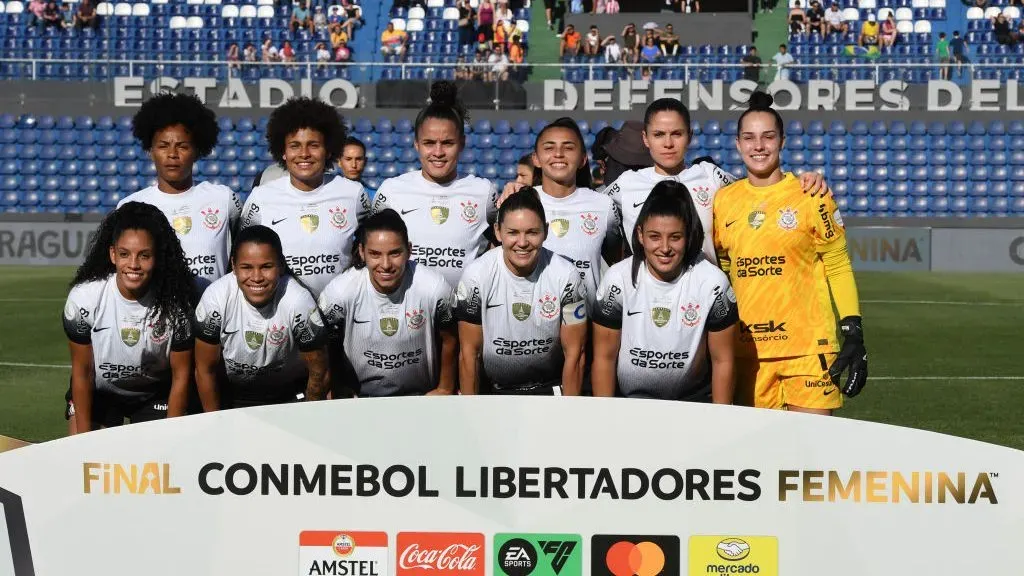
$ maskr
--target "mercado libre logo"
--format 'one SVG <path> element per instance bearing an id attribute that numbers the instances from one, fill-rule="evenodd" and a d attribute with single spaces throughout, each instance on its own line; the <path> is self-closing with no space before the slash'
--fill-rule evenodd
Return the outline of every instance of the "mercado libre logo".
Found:
<path id="1" fill-rule="evenodd" d="M 595 576 L 679 576 L 681 567 L 680 554 L 680 542 L 678 536 L 664 535 L 593 535 L 591 542 L 591 573 Z"/>
<path id="2" fill-rule="evenodd" d="M 772 536 L 728 536 L 696 535 L 690 537 L 688 545 L 688 572 L 689 576 L 713 574 L 756 574 L 760 576 L 778 576 L 778 539 Z"/>
<path id="3" fill-rule="evenodd" d="M 338 575 L 342 574 L 359 575 L 375 575 L 384 576 L 390 574 L 389 561 L 388 535 L 384 532 L 330 531 L 302 531 L 299 538 L 300 547 L 298 573 L 301 576 Z"/>
<path id="4" fill-rule="evenodd" d="M 583 546 L 581 537 L 576 534 L 503 534 L 495 534 L 493 547 L 494 575 L 501 576 L 582 576 L 582 562 Z"/>

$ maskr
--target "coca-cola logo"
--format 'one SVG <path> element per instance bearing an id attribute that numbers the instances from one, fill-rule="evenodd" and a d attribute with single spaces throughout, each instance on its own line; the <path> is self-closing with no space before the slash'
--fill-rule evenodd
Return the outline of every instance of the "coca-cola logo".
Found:
<path id="1" fill-rule="evenodd" d="M 417 574 L 447 574 L 456 573 L 467 576 L 484 576 L 484 538 L 482 534 L 468 533 L 399 533 L 398 538 L 398 575 Z"/>

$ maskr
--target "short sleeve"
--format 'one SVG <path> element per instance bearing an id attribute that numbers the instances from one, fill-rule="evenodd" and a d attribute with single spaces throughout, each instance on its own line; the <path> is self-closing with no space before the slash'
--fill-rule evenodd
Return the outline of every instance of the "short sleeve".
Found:
<path id="1" fill-rule="evenodd" d="M 712 302 L 706 324 L 708 331 L 717 332 L 730 327 L 739 321 L 737 303 L 735 294 L 727 278 L 723 273 L 718 273 L 712 284 Z"/>
<path id="2" fill-rule="evenodd" d="M 475 272 L 476 268 L 471 266 L 463 276 L 456 289 L 454 315 L 457 320 L 475 324 L 482 324 L 482 297 L 481 292 L 482 288 Z"/>
<path id="3" fill-rule="evenodd" d="M 388 200 L 388 194 L 390 191 L 390 187 L 387 181 L 385 181 L 375 194 L 373 200 L 370 211 L 374 214 L 384 210 L 390 207 Z"/>
<path id="4" fill-rule="evenodd" d="M 605 243 L 611 245 L 615 245 L 625 239 L 622 221 L 622 213 L 620 205 L 612 200 L 609 216 L 610 220 L 608 226 Z"/>
<path id="5" fill-rule="evenodd" d="M 568 325 L 573 325 L 582 323 L 587 321 L 586 296 L 586 285 L 579 274 L 572 273 L 563 290 L 561 299 L 562 317 L 562 323 Z"/>
<path id="6" fill-rule="evenodd" d="M 324 320 L 320 310 L 316 305 L 311 295 L 304 295 L 292 316 L 291 329 L 293 340 L 301 352 L 309 352 L 323 347 L 327 340 L 327 332 Z"/>
<path id="7" fill-rule="evenodd" d="M 322 314 L 322 318 L 327 326 L 333 326 L 342 324 L 347 316 L 342 285 L 344 276 L 331 281 L 320 294 L 318 300 L 318 307 Z"/>
<path id="8" fill-rule="evenodd" d="M 488 181 L 489 188 L 488 193 L 488 199 L 486 209 L 486 219 L 489 224 L 496 222 L 498 210 L 497 203 L 499 196 L 499 192 L 496 185 L 492 182 Z"/>
<path id="9" fill-rule="evenodd" d="M 704 161 L 702 165 L 716 189 L 720 189 L 730 185 L 736 182 L 738 178 L 732 174 L 726 171 L 712 161 Z"/>
<path id="10" fill-rule="evenodd" d="M 813 233 L 816 245 L 820 247 L 828 245 L 839 240 L 845 240 L 845 231 L 841 214 L 833 198 L 828 196 L 818 199 L 814 199 L 815 212 L 812 218 L 813 223 Z"/>
<path id="11" fill-rule="evenodd" d="M 242 209 L 242 216 L 240 228 L 245 228 L 261 224 L 262 220 L 259 206 L 255 198 L 256 194 L 255 192 L 249 196 Z"/>
<path id="12" fill-rule="evenodd" d="M 63 325 L 64 331 L 70 341 L 75 343 L 84 345 L 91 344 L 91 332 L 94 320 L 93 313 L 96 302 L 88 302 L 87 293 L 81 286 L 75 286 L 71 291 L 67 299 L 63 314 Z"/>
<path id="13" fill-rule="evenodd" d="M 445 328 L 449 327 L 455 323 L 453 308 L 455 301 L 454 289 L 442 278 L 438 283 L 433 298 L 435 299 L 434 314 L 436 327 L 441 328 Z"/>
<path id="14" fill-rule="evenodd" d="M 243 209 L 243 205 L 238 194 L 234 192 L 231 192 L 229 201 L 230 205 L 229 220 L 229 226 L 232 230 L 237 229 L 238 225 Z"/>
<path id="15" fill-rule="evenodd" d="M 204 342 L 213 345 L 218 345 L 221 341 L 221 333 L 224 321 L 224 314 L 223 305 L 220 300 L 217 287 L 212 287 L 204 292 L 194 314 L 193 331 L 195 337 Z"/>
<path id="16" fill-rule="evenodd" d="M 596 303 L 593 313 L 593 319 L 595 323 L 608 328 L 620 330 L 622 326 L 624 288 L 622 280 L 622 274 L 618 273 L 619 269 L 615 269 L 604 275 L 596 295 Z"/>
<path id="17" fill-rule="evenodd" d="M 171 352 L 177 352 L 187 351 L 194 349 L 194 336 L 190 311 L 186 310 L 176 310 L 170 313 L 170 321 L 172 325 Z"/>
<path id="18" fill-rule="evenodd" d="M 359 205 L 357 213 L 357 221 L 361 222 L 367 218 L 372 212 L 371 202 L 368 194 L 365 188 L 361 183 L 356 183 L 359 187 Z"/>

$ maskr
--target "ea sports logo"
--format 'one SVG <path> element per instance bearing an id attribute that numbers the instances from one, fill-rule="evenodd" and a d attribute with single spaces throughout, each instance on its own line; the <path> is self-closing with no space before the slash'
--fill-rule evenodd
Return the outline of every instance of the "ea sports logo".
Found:
<path id="1" fill-rule="evenodd" d="M 355 542 L 353 538 L 346 534 L 339 534 L 332 543 L 332 548 L 335 553 L 336 554 L 341 557 L 346 557 L 351 555 L 355 550 Z"/>
<path id="2" fill-rule="evenodd" d="M 519 538 L 514 538 L 502 545 L 498 552 L 499 565 L 504 574 L 511 576 L 526 576 L 532 573 L 536 567 L 538 557 L 536 549 L 529 541 Z"/>

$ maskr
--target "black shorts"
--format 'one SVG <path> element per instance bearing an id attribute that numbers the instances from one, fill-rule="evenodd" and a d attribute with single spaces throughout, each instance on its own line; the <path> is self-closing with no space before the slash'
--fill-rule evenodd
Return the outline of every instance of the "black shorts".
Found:
<path id="1" fill-rule="evenodd" d="M 169 393 L 169 387 L 143 399 L 130 398 L 107 392 L 95 391 L 93 395 L 91 420 L 93 429 L 120 426 L 124 424 L 126 419 L 130 423 L 134 423 L 166 419 Z M 70 419 L 73 413 L 72 394 L 70 385 L 65 397 L 65 418 Z"/>
<path id="2" fill-rule="evenodd" d="M 305 401 L 304 387 L 306 382 L 303 380 L 285 388 L 276 394 L 268 395 L 238 393 L 226 386 L 221 395 L 221 409 L 242 408 L 259 406 L 285 404 Z"/>
<path id="3" fill-rule="evenodd" d="M 556 6 L 557 4 L 557 0 L 544 0 L 545 9 L 551 9 L 553 10 Z"/>

